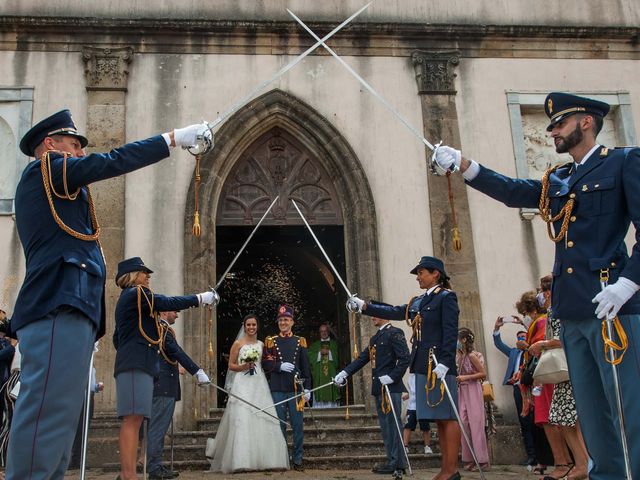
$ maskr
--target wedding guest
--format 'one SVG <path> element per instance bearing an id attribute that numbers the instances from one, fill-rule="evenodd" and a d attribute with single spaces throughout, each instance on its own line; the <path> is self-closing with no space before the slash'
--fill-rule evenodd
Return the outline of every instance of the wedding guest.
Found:
<path id="1" fill-rule="evenodd" d="M 277 320 L 280 335 L 266 338 L 263 356 L 263 364 L 266 371 L 270 373 L 269 384 L 274 403 L 290 398 L 295 395 L 304 392 L 303 396 L 281 404 L 276 407 L 278 417 L 282 420 L 287 420 L 287 413 L 293 430 L 293 468 L 297 471 L 304 471 L 303 460 L 303 445 L 304 441 L 303 420 L 304 404 L 310 400 L 310 390 L 312 383 L 312 379 L 307 351 L 307 344 L 305 338 L 294 335 L 292 329 L 294 323 L 293 308 L 282 304 L 278 309 Z M 285 425 L 281 422 L 282 434 L 286 435 Z"/>
<path id="2" fill-rule="evenodd" d="M 20 382 L 21 362 L 21 356 L 18 341 L 15 339 L 10 339 L 14 348 L 14 354 L 11 365 L 11 372 L 9 378 L 5 383 L 0 391 L 0 399 L 3 404 L 4 415 L 2 421 L 2 426 L 0 432 L 0 458 L 2 466 L 6 467 L 9 438 L 15 405 Z"/>
<path id="3" fill-rule="evenodd" d="M 139 431 L 144 419 L 149 419 L 151 415 L 153 390 L 153 379 L 159 372 L 159 356 L 165 348 L 157 315 L 157 311 L 174 311 L 211 304 L 215 301 L 213 290 L 195 295 L 169 297 L 157 294 L 150 290 L 149 282 L 151 271 L 138 256 L 119 262 L 116 277 L 116 284 L 123 289 L 116 306 L 115 316 L 116 324 L 113 341 L 116 351 L 114 374 L 116 381 L 117 403 L 117 415 L 122 420 L 119 438 L 121 472 L 119 476 L 121 480 L 136 480 L 136 461 Z M 203 370 L 198 370 L 195 375 L 198 383 L 209 383 L 209 379 Z"/>
<path id="4" fill-rule="evenodd" d="M 260 408 L 268 407 L 265 412 L 271 415 L 255 414 L 255 409 L 230 395 L 215 438 L 213 453 L 209 452 L 211 458 L 211 471 L 227 473 L 247 471 L 283 470 L 290 468 L 286 440 L 277 418 L 276 408 L 271 405 L 271 395 L 262 365 L 263 343 L 257 339 L 258 323 L 256 315 L 250 313 L 244 319 L 239 333 L 231 348 L 225 389 Z"/>
<path id="5" fill-rule="evenodd" d="M 460 328 L 458 336 L 456 362 L 458 373 L 457 379 L 458 385 L 458 407 L 463 426 L 466 430 L 481 468 L 484 472 L 489 469 L 489 457 L 485 427 L 485 412 L 482 388 L 482 382 L 486 377 L 483 355 L 474 349 L 475 336 L 469 328 Z M 462 441 L 462 460 L 465 470 L 472 471 L 477 470 L 471 451 L 466 441 Z"/>
<path id="6" fill-rule="evenodd" d="M 416 413 L 415 373 L 409 373 L 407 384 L 407 393 L 403 394 L 402 399 L 407 401 L 406 420 L 403 431 L 403 441 L 405 449 L 408 453 L 411 434 L 411 432 L 415 431 L 418 424 L 420 425 L 420 430 L 422 435 L 425 455 L 429 455 L 433 453 L 430 444 L 431 438 L 429 421 L 424 419 L 418 420 Z"/>

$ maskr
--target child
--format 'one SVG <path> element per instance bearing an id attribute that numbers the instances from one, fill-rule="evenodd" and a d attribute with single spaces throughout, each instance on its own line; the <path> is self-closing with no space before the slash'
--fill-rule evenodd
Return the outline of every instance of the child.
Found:
<path id="1" fill-rule="evenodd" d="M 403 394 L 403 400 L 408 400 L 406 419 L 406 423 L 403 432 L 403 440 L 406 452 L 408 452 L 408 448 L 411 432 L 415 430 L 418 422 L 416 414 L 415 374 L 410 372 L 408 382 L 408 393 Z M 430 446 L 430 426 L 428 421 L 421 419 L 419 421 L 424 443 L 424 453 L 428 455 L 433 453 L 433 452 Z"/>

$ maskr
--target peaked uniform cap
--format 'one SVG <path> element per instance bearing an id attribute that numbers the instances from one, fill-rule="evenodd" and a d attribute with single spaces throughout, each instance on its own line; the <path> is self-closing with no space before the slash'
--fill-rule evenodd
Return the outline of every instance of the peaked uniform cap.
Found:
<path id="1" fill-rule="evenodd" d="M 545 112 L 550 119 L 550 123 L 547 127 L 547 131 L 551 131 L 555 124 L 572 115 L 578 113 L 585 113 L 604 117 L 608 114 L 610 107 L 607 103 L 592 99 L 562 92 L 552 92 L 546 97 L 544 105 Z"/>
<path id="2" fill-rule="evenodd" d="M 276 319 L 282 318 L 283 317 L 294 318 L 293 312 L 293 308 L 287 305 L 281 305 L 278 309 L 278 311 Z"/>
<path id="3" fill-rule="evenodd" d="M 119 262 L 116 276 L 116 280 L 123 275 L 127 273 L 142 271 L 148 273 L 153 273 L 153 271 L 146 266 L 140 257 L 132 257 Z"/>
<path id="4" fill-rule="evenodd" d="M 429 256 L 422 256 L 418 264 L 409 272 L 412 274 L 417 274 L 418 268 L 422 268 L 433 269 L 440 271 L 444 280 L 449 278 L 444 268 L 444 263 L 439 259 L 435 257 Z"/>
<path id="5" fill-rule="evenodd" d="M 47 137 L 54 135 L 66 135 L 76 137 L 80 142 L 82 148 L 86 147 L 88 143 L 87 138 L 79 133 L 73 120 L 70 110 L 64 109 L 42 120 L 31 128 L 22 138 L 19 146 L 21 151 L 26 155 L 30 157 L 34 156 L 36 147 Z"/>

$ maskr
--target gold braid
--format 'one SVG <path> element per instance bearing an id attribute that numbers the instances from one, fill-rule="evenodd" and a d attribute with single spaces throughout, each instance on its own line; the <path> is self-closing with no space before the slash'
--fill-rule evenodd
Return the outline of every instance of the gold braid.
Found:
<path id="1" fill-rule="evenodd" d="M 166 336 L 171 333 L 175 337 L 175 333 L 169 325 L 165 325 L 161 322 L 159 322 L 160 327 L 162 330 L 161 341 L 159 350 L 166 362 L 174 366 L 178 364 L 178 360 L 171 360 L 166 353 L 164 349 L 166 341 Z"/>
<path id="2" fill-rule="evenodd" d="M 161 346 L 162 340 L 162 327 L 159 322 L 157 316 L 157 312 L 154 311 L 154 296 L 152 291 L 151 294 L 151 301 L 141 285 L 137 285 L 138 319 L 138 327 L 141 334 L 146 341 L 153 345 Z M 150 309 L 150 315 L 154 320 L 158 336 L 157 340 L 153 339 L 146 334 L 142 325 L 142 294 L 144 296 Z"/>
<path id="3" fill-rule="evenodd" d="M 559 165 L 547 170 L 542 177 L 542 189 L 539 204 L 539 208 L 542 219 L 547 223 L 547 230 L 549 238 L 553 241 L 557 243 L 561 241 L 566 237 L 570 220 L 575 202 L 575 198 L 569 198 L 567 202 L 556 216 L 551 216 L 550 201 L 548 197 L 549 181 L 549 176 L 559 168 L 565 165 Z M 560 230 L 557 236 L 554 236 L 552 232 L 552 224 L 561 218 L 564 216 Z"/>
<path id="4" fill-rule="evenodd" d="M 44 187 L 48 202 L 54 219 L 60 228 L 72 237 L 85 241 L 95 241 L 99 243 L 99 238 L 101 230 L 97 220 L 95 209 L 89 186 L 85 186 L 87 195 L 89 207 L 89 212 L 94 233 L 89 235 L 78 232 L 67 226 L 59 216 L 54 205 L 52 194 L 59 198 L 74 201 L 81 190 L 79 187 L 74 193 L 70 194 L 68 190 L 67 179 L 67 158 L 72 155 L 67 152 L 53 151 L 46 151 L 41 158 L 41 169 Z M 51 171 L 50 156 L 51 152 L 63 154 L 63 168 L 62 175 L 63 179 L 64 195 L 59 194 L 54 187 Z"/>

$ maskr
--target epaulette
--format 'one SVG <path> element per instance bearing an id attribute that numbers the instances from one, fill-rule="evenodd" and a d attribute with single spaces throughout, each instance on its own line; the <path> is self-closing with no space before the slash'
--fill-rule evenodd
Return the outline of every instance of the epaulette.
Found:
<path id="1" fill-rule="evenodd" d="M 607 147 L 603 147 L 600 152 L 600 157 L 604 157 L 608 156 L 609 152 L 609 148 Z M 618 147 L 616 148 L 620 148 L 622 147 Z M 624 148 L 623 146 L 622 148 Z"/>
<path id="2" fill-rule="evenodd" d="M 298 336 L 299 340 L 300 347 L 307 348 L 307 343 L 305 338 L 303 337 Z"/>
<path id="3" fill-rule="evenodd" d="M 265 347 L 270 349 L 274 347 L 274 337 L 272 336 L 267 336 L 264 343 Z"/>

